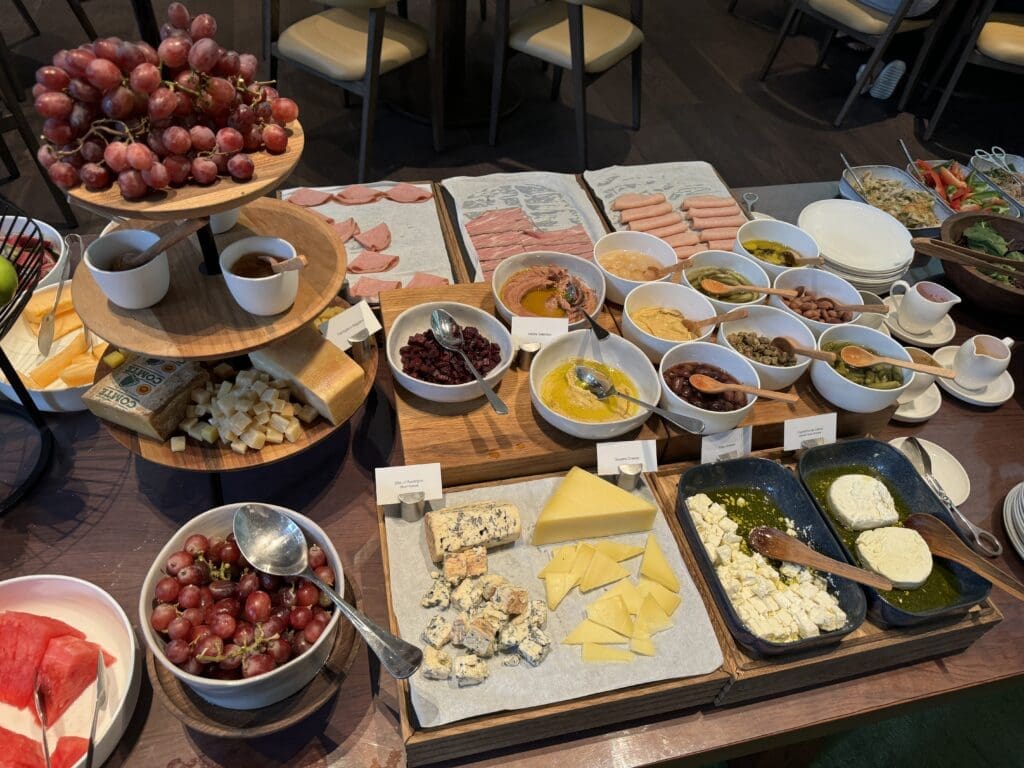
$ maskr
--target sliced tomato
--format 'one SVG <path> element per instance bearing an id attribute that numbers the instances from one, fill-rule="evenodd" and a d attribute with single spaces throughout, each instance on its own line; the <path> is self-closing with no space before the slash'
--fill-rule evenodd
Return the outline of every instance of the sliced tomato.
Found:
<path id="1" fill-rule="evenodd" d="M 961 188 L 966 188 L 966 183 L 962 179 L 958 179 L 947 167 L 940 167 L 938 170 L 940 178 L 945 185 L 952 185 Z"/>

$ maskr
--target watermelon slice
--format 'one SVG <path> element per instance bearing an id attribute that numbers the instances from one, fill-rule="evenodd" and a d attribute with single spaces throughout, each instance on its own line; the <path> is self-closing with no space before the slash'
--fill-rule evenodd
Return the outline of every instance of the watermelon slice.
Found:
<path id="1" fill-rule="evenodd" d="M 6 729 L 0 726 L 0 765 L 4 768 L 45 768 L 41 743 L 33 739 Z"/>
<path id="2" fill-rule="evenodd" d="M 71 768 L 87 753 L 88 739 L 74 736 L 64 736 L 59 739 L 55 749 L 51 754 L 51 768 Z"/>
<path id="3" fill-rule="evenodd" d="M 96 644 L 76 637 L 66 635 L 51 640 L 42 659 L 39 669 L 39 680 L 44 703 L 47 725 L 52 727 L 85 689 L 96 680 L 97 653 L 103 652 L 105 666 L 109 666 L 116 660 Z"/>
<path id="4" fill-rule="evenodd" d="M 85 638 L 82 633 L 61 621 L 32 614 L 14 611 L 0 612 L 0 700 L 18 708 L 30 707 L 33 694 L 33 685 L 35 673 L 46 651 L 48 645 L 53 638 L 68 635 L 78 638 Z M 92 662 L 95 668 L 95 655 Z"/>

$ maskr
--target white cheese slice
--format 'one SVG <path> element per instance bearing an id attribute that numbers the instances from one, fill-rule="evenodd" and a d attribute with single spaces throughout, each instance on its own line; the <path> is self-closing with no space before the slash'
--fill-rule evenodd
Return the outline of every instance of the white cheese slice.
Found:
<path id="1" fill-rule="evenodd" d="M 890 579 L 897 588 L 912 589 L 919 587 L 926 581 L 932 569 L 932 556 L 927 544 L 917 531 L 901 527 L 885 527 L 862 532 L 856 540 L 857 551 L 864 566 Z"/>
<path id="2" fill-rule="evenodd" d="M 898 515 L 892 497 L 883 483 L 871 476 L 860 474 L 850 474 L 841 476 L 832 483 L 828 491 L 829 505 L 834 515 L 844 526 L 857 531 L 893 525 L 898 522 Z"/>

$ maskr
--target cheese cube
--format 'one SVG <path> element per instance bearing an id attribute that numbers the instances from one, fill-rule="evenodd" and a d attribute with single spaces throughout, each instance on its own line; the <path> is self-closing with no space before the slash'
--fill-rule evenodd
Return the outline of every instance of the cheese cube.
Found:
<path id="1" fill-rule="evenodd" d="M 178 435 L 171 438 L 170 445 L 172 452 L 182 452 L 186 450 L 186 437 Z"/>
<path id="2" fill-rule="evenodd" d="M 240 440 L 253 450 L 261 450 L 265 443 L 265 434 L 262 432 L 255 429 L 249 429 L 241 435 Z"/>
<path id="3" fill-rule="evenodd" d="M 266 442 L 274 444 L 281 444 L 284 440 L 284 436 L 282 432 L 267 426 L 265 434 L 266 438 Z"/>

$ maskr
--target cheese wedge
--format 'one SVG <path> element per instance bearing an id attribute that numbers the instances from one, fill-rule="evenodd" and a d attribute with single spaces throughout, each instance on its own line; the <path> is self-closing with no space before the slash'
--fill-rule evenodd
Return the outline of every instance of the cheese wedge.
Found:
<path id="1" fill-rule="evenodd" d="M 585 574 L 596 551 L 591 545 L 584 543 L 577 545 L 576 556 L 569 571 L 576 577 L 574 584 L 580 582 Z"/>
<path id="2" fill-rule="evenodd" d="M 74 331 L 83 327 L 83 323 L 79 316 L 73 311 L 67 311 L 56 315 L 54 319 L 54 340 L 58 339 Z M 29 322 L 30 329 L 38 336 L 40 331 L 40 323 Z"/>
<path id="3" fill-rule="evenodd" d="M 616 596 L 609 598 L 602 598 L 587 606 L 586 611 L 588 618 L 601 625 L 609 628 L 623 635 L 629 636 L 633 635 L 633 623 L 625 604 L 621 597 Z"/>
<path id="4" fill-rule="evenodd" d="M 42 318 L 54 307 L 55 289 L 48 291 L 37 291 L 27 303 L 22 313 L 23 319 L 31 325 L 40 325 Z M 56 315 L 73 312 L 73 281 L 68 281 L 65 285 L 65 289 L 61 294 L 60 301 L 56 308 Z"/>
<path id="5" fill-rule="evenodd" d="M 551 573 L 545 578 L 546 600 L 550 610 L 555 610 L 563 599 L 572 589 L 576 585 L 575 577 L 571 574 Z"/>
<path id="6" fill-rule="evenodd" d="M 657 509 L 645 500 L 577 467 L 573 467 L 562 481 L 544 506 L 535 528 L 532 540 L 533 545 L 547 544 L 593 536 L 606 536 L 651 530 Z"/>
<path id="7" fill-rule="evenodd" d="M 77 335 L 73 337 L 70 343 L 59 352 L 53 354 L 29 372 L 32 379 L 42 387 L 48 386 L 56 380 L 64 369 L 79 355 L 88 351 L 88 345 L 83 331 L 79 331 Z"/>
<path id="8" fill-rule="evenodd" d="M 642 597 L 648 595 L 655 599 L 666 615 L 671 616 L 682 602 L 682 598 L 676 593 L 670 591 L 660 584 L 642 577 L 636 589 Z"/>
<path id="9" fill-rule="evenodd" d="M 570 545 L 559 548 L 555 550 L 551 559 L 538 574 L 538 578 L 543 579 L 550 573 L 568 573 L 571 569 L 576 556 L 577 545 Z"/>
<path id="10" fill-rule="evenodd" d="M 632 662 L 635 656 L 631 651 L 614 647 L 614 646 L 587 643 L 582 646 L 582 657 L 584 662 L 593 663 L 613 662 L 622 663 Z"/>
<path id="11" fill-rule="evenodd" d="M 603 644 L 622 644 L 628 642 L 629 638 L 588 619 L 584 619 L 562 642 L 569 645 L 580 645 L 588 643 Z"/>
<path id="12" fill-rule="evenodd" d="M 613 560 L 620 562 L 630 559 L 640 554 L 644 551 L 642 546 L 636 546 L 608 540 L 594 542 L 595 549 L 606 555 Z"/>
<path id="13" fill-rule="evenodd" d="M 604 597 L 620 596 L 625 603 L 630 614 L 634 615 L 638 614 L 645 595 L 629 580 L 621 580 L 605 593 Z"/>
<path id="14" fill-rule="evenodd" d="M 648 656 L 656 656 L 656 650 L 653 642 L 649 637 L 645 638 L 639 638 L 635 637 L 631 639 L 629 644 L 630 650 L 637 654 Z"/>
<path id="15" fill-rule="evenodd" d="M 678 592 L 680 587 L 677 579 L 666 559 L 654 536 L 649 534 L 640 568 L 641 575 L 664 586 L 672 592 Z"/>
<path id="16" fill-rule="evenodd" d="M 98 361 L 87 352 L 75 357 L 68 366 L 60 372 L 60 378 L 69 387 L 89 386 L 94 382 Z"/>
<path id="17" fill-rule="evenodd" d="M 101 341 L 92 345 L 91 352 L 92 355 L 96 360 L 100 360 L 106 352 L 109 346 L 108 342 Z"/>
<path id="18" fill-rule="evenodd" d="M 635 627 L 639 627 L 641 631 L 638 636 L 649 636 L 673 626 L 671 621 L 652 596 L 648 595 L 642 604 L 635 623 Z"/>
<path id="19" fill-rule="evenodd" d="M 595 551 L 585 573 L 580 582 L 580 592 L 586 592 L 628 577 L 629 573 L 618 563 L 599 551 Z"/>

